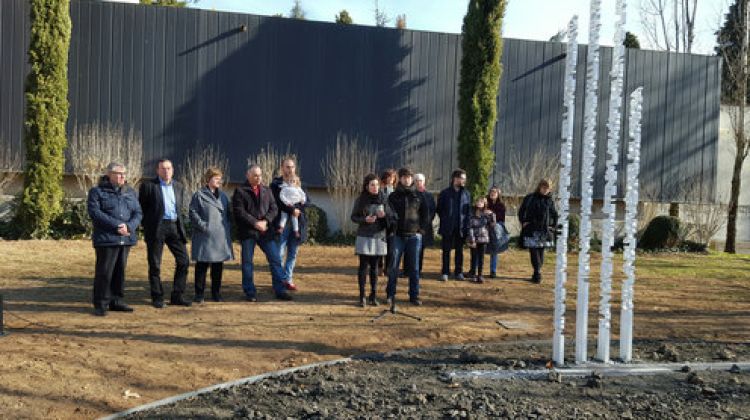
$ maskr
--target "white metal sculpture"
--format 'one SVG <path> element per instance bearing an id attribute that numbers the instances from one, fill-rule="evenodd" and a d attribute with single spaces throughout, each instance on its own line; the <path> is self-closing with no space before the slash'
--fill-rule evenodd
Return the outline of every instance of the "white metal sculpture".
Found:
<path id="1" fill-rule="evenodd" d="M 623 98 L 623 89 L 625 48 L 623 44 L 625 36 L 626 4 L 625 0 L 617 0 L 616 7 L 617 18 L 614 39 L 614 43 L 610 76 L 611 84 L 609 107 L 607 153 L 604 194 L 603 199 L 603 212 L 606 216 L 602 226 L 602 257 L 600 275 L 600 292 L 598 334 L 597 359 L 603 362 L 609 362 L 610 356 L 611 304 L 610 304 L 612 284 L 613 265 L 612 261 L 614 240 L 616 208 L 614 200 L 617 192 L 617 165 L 620 157 L 621 113 Z"/>
<path id="2" fill-rule="evenodd" d="M 625 241 L 623 270 L 625 275 L 625 279 L 622 286 L 620 326 L 620 358 L 625 362 L 630 362 L 632 358 L 632 341 L 635 271 L 636 248 L 637 216 L 639 197 L 639 179 L 641 139 L 642 97 L 642 87 L 638 87 L 630 96 L 629 135 L 631 139 L 628 144 L 628 158 L 625 202 L 626 206 L 625 221 Z"/>
<path id="3" fill-rule="evenodd" d="M 561 167 L 559 181 L 559 223 L 562 228 L 556 244 L 556 267 L 553 347 L 553 361 L 558 365 L 564 365 L 564 334 L 566 289 L 565 285 L 567 277 L 567 244 L 569 233 L 569 210 L 572 158 L 574 127 L 576 76 L 578 44 L 577 40 L 578 22 L 578 16 L 573 16 L 568 25 L 568 41 L 566 47 L 566 64 L 564 88 L 564 100 L 565 112 L 562 124 Z"/>
<path id="4" fill-rule="evenodd" d="M 575 359 L 577 363 L 587 362 L 587 352 L 588 314 L 590 261 L 591 214 L 593 190 L 592 181 L 594 169 L 596 138 L 597 112 L 599 79 L 599 39 L 601 0 L 591 0 L 590 13 L 589 40 L 587 62 L 587 79 L 585 96 L 583 152 L 581 170 L 581 211 L 579 240 L 580 248 L 578 266 L 576 324 L 576 336 Z"/>

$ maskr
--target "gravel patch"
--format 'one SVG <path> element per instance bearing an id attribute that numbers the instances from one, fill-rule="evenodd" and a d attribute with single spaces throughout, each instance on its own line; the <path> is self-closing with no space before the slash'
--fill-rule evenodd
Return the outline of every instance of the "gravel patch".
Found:
<path id="1" fill-rule="evenodd" d="M 323 419 L 440 418 L 452 419 L 540 418 L 621 418 L 625 419 L 750 418 L 750 371 L 739 369 L 728 371 L 693 371 L 688 367 L 674 373 L 649 376 L 606 377 L 596 373 L 584 378 L 567 378 L 552 374 L 542 380 L 516 379 L 455 379 L 450 372 L 473 370 L 510 370 L 547 369 L 550 347 L 544 343 L 503 343 L 465 346 L 362 356 L 349 363 L 308 369 L 204 394 L 164 406 L 132 414 L 132 419 L 172 418 Z M 701 342 L 649 342 L 636 342 L 634 356 L 641 362 L 729 362 L 750 361 L 750 344 L 740 343 L 733 344 Z"/>

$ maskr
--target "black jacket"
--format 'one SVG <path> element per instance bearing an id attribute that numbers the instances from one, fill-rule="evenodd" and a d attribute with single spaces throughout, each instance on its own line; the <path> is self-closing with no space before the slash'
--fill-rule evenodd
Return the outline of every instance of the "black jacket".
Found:
<path id="1" fill-rule="evenodd" d="M 117 246 L 132 246 L 137 242 L 136 230 L 142 218 L 142 211 L 135 194 L 134 190 L 126 185 L 116 189 L 105 175 L 100 181 L 98 185 L 89 191 L 87 205 L 88 213 L 93 223 L 92 241 L 94 247 Z M 122 236 L 117 233 L 118 226 L 123 223 L 127 225 L 130 236 Z"/>
<path id="2" fill-rule="evenodd" d="M 428 207 L 422 194 L 417 191 L 413 186 L 409 187 L 405 187 L 399 184 L 395 191 L 389 195 L 388 200 L 394 214 L 395 220 L 395 234 L 402 236 L 412 235 L 423 232 L 422 228 L 428 224 Z"/>
<path id="3" fill-rule="evenodd" d="M 465 236 L 467 232 L 471 209 L 471 198 L 469 193 L 464 187 L 457 191 L 451 186 L 450 186 L 439 193 L 436 209 L 437 214 L 440 218 L 439 232 L 442 237 L 449 237 L 457 229 L 461 237 Z M 458 219 L 458 226 L 456 226 L 456 219 Z"/>
<path id="4" fill-rule="evenodd" d="M 164 216 L 164 202 L 160 180 L 157 176 L 155 179 L 144 181 L 140 186 L 138 199 L 143 212 L 143 219 L 142 223 L 144 230 L 144 237 L 147 242 L 154 239 Z M 180 238 L 183 243 L 187 243 L 187 237 L 182 219 L 186 212 L 184 208 L 184 187 L 177 181 L 173 179 L 172 183 L 175 196 L 175 204 L 177 216 L 177 227 Z"/>
<path id="5" fill-rule="evenodd" d="M 384 235 L 390 221 L 393 217 L 393 213 L 391 208 L 385 195 L 379 193 L 375 195 L 368 193 L 362 193 L 355 201 L 350 217 L 352 221 L 359 226 L 355 235 L 365 237 L 373 237 L 381 231 Z M 382 205 L 387 217 L 378 219 L 373 223 L 366 223 L 365 218 L 369 215 L 374 215 L 373 206 Z"/>
<path id="6" fill-rule="evenodd" d="M 418 193 L 421 194 L 427 207 L 428 211 L 427 223 L 422 226 L 423 233 L 422 246 L 432 246 L 434 243 L 434 235 L 433 228 L 432 224 L 436 214 L 436 204 L 434 196 L 428 191 Z"/>
<path id="7" fill-rule="evenodd" d="M 544 195 L 535 192 L 525 196 L 521 205 L 518 211 L 518 216 L 521 224 L 528 223 L 526 227 L 522 228 L 521 237 L 527 237 L 532 236 L 533 232 L 542 232 L 546 234 L 550 231 L 550 227 L 556 226 L 558 217 L 554 202 L 551 195 Z"/>
<path id="8" fill-rule="evenodd" d="M 274 227 L 272 223 L 275 219 L 278 213 L 278 207 L 271 191 L 268 187 L 261 185 L 259 196 L 255 196 L 249 183 L 245 182 L 244 184 L 236 188 L 232 197 L 232 205 L 233 213 L 238 232 L 238 237 L 240 240 L 251 239 L 272 239 L 274 235 Z M 255 228 L 255 223 L 265 219 L 268 223 L 268 228 L 263 234 Z"/>

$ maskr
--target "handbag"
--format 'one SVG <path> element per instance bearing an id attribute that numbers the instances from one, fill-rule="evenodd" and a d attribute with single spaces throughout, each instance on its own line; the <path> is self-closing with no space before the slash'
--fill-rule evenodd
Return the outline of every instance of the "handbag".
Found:
<path id="1" fill-rule="evenodd" d="M 496 222 L 489 230 L 490 241 L 487 245 L 485 253 L 488 254 L 496 254 L 504 252 L 508 249 L 509 243 L 509 237 L 508 232 L 503 222 Z"/>

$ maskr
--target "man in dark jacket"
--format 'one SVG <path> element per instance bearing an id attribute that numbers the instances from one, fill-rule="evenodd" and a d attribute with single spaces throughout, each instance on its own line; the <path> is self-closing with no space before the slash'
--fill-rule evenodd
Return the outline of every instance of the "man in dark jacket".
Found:
<path id="1" fill-rule="evenodd" d="M 466 172 L 461 169 L 455 169 L 451 177 L 451 185 L 439 194 L 436 211 L 440 219 L 439 233 L 442 238 L 442 271 L 441 280 L 446 281 L 450 272 L 449 266 L 451 248 L 455 253 L 454 279 L 463 281 L 463 247 L 470 217 L 471 199 L 470 194 L 465 190 Z"/>
<path id="2" fill-rule="evenodd" d="M 409 280 L 409 295 L 411 304 L 419 305 L 423 304 L 419 299 L 419 250 L 421 246 L 423 228 L 428 222 L 428 209 L 423 197 L 413 185 L 413 174 L 408 168 L 402 168 L 398 170 L 399 183 L 394 192 L 389 195 L 388 200 L 395 217 L 395 230 L 392 242 L 393 248 L 393 257 L 389 269 L 389 279 L 386 292 L 391 303 L 395 298 L 398 270 L 402 254 L 408 260 L 407 264 Z"/>
<path id="3" fill-rule="evenodd" d="M 300 208 L 286 205 L 280 198 L 280 193 L 283 183 L 296 176 L 296 162 L 295 158 L 291 156 L 283 157 L 281 169 L 282 176 L 274 178 L 270 186 L 278 207 L 279 213 L 272 224 L 274 227 L 279 225 L 279 220 L 282 212 L 289 214 L 287 221 L 279 238 L 280 257 L 285 260 L 282 265 L 284 270 L 287 281 L 283 285 L 289 290 L 298 290 L 293 280 L 293 273 L 299 246 L 306 240 L 306 219 L 305 208 L 309 203 L 309 194 L 304 205 Z M 293 216 L 297 217 L 299 222 L 299 228 L 300 236 L 298 237 L 294 234 L 291 221 Z"/>
<path id="4" fill-rule="evenodd" d="M 142 182 L 139 192 L 139 200 L 143 213 L 143 222 L 144 234 L 147 247 L 148 271 L 152 304 L 156 308 L 164 308 L 164 293 L 160 277 L 163 248 L 165 243 L 175 259 L 175 267 L 173 287 L 170 302 L 175 305 L 190 306 L 191 302 L 182 298 L 185 290 L 189 264 L 189 258 L 186 246 L 187 238 L 182 220 L 184 203 L 183 197 L 184 189 L 182 185 L 173 179 L 174 171 L 172 162 L 166 159 L 162 159 L 157 162 L 157 178 Z"/>
<path id="5" fill-rule="evenodd" d="M 137 242 L 136 231 L 142 217 L 141 208 L 133 190 L 124 184 L 126 171 L 124 165 L 110 162 L 107 169 L 107 175 L 103 176 L 98 185 L 89 191 L 87 205 L 88 212 L 93 224 L 92 240 L 96 256 L 93 296 L 94 314 L 98 316 L 105 316 L 108 310 L 126 312 L 133 312 L 132 308 L 124 303 L 124 292 L 125 270 L 130 247 Z"/>
<path id="6" fill-rule="evenodd" d="M 278 214 L 276 202 L 270 189 L 262 185 L 262 169 L 257 165 L 251 165 L 246 172 L 247 182 L 235 189 L 232 199 L 232 207 L 241 247 L 242 286 L 247 300 L 253 302 L 257 301 L 253 276 L 254 272 L 253 257 L 256 244 L 261 248 L 267 259 L 271 272 L 273 289 L 277 298 L 283 300 L 293 300 L 283 284 L 287 280 L 282 267 L 278 243 L 275 239 L 272 223 Z"/>

